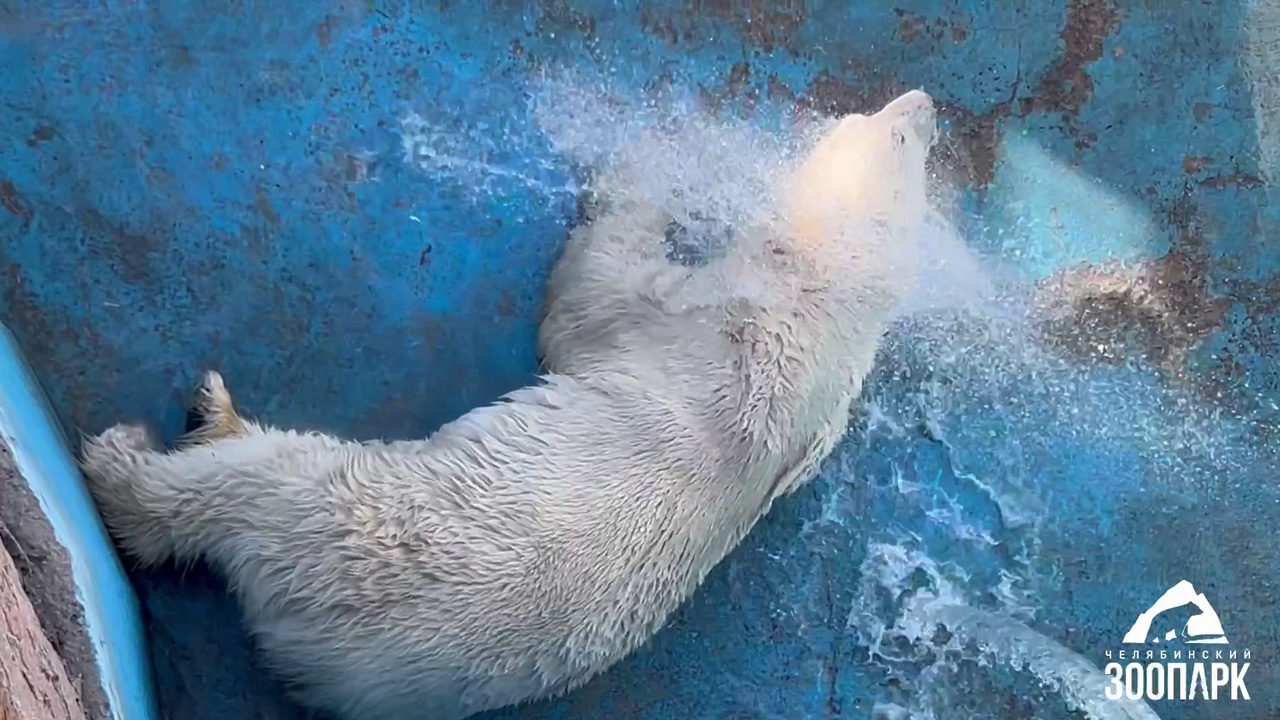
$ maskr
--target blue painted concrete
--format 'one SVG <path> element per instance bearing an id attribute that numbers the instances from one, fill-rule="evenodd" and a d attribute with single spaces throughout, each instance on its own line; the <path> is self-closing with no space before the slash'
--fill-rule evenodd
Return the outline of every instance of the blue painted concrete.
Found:
<path id="1" fill-rule="evenodd" d="M 1240 62 L 1246 4 L 909 1 L 894 3 L 394 3 L 386 2 L 77 4 L 15 0 L 0 14 L 0 234 L 0 317 L 14 329 L 63 423 L 92 432 L 123 418 L 154 422 L 171 438 L 181 428 L 180 400 L 205 366 L 222 370 L 244 410 L 275 423 L 315 427 L 364 438 L 416 436 L 526 381 L 535 370 L 535 323 L 545 274 L 575 214 L 574 169 L 536 132 L 527 106 L 528 79 L 542 68 L 573 67 L 637 88 L 665 81 L 701 89 L 709 101 L 767 125 L 793 100 L 825 113 L 867 109 L 902 88 L 923 86 L 942 101 L 968 242 L 1027 278 L 1044 277 L 1077 260 L 1163 258 L 1198 340 L 1188 356 L 1196 401 L 1179 406 L 1153 370 L 1066 365 L 1026 355 L 1015 333 L 969 336 L 952 327 L 918 327 L 894 336 L 868 395 L 876 421 L 854 433 L 814 486 L 780 505 L 656 639 L 615 671 L 566 699 L 500 717 L 583 718 L 867 717 L 875 702 L 922 706 L 924 658 L 870 653 L 878 622 L 894 617 L 896 584 L 878 585 L 873 571 L 892 549 L 917 567 L 904 586 L 954 584 L 975 604 L 1011 613 L 1100 665 L 1134 615 L 1183 577 L 1211 596 L 1235 644 L 1253 649 L 1250 704 L 1155 704 L 1162 718 L 1264 718 L 1280 708 L 1280 628 L 1275 617 L 1275 476 L 1280 212 L 1260 161 L 1253 92 Z M 173 718 L 300 717 L 257 666 L 216 581 L 200 571 L 130 572 L 143 604 L 162 707 Z M 965 717 L 1063 717 L 1057 696 L 1004 666 L 984 671 L 968 661 L 944 668 L 945 686 L 971 688 L 953 701 Z M 411 112 L 437 134 L 407 159 L 400 131 Z"/>
<path id="2" fill-rule="evenodd" d="M 0 434 L 13 451 L 16 467 L 25 479 L 51 525 L 57 540 L 67 549 L 91 644 L 110 708 L 115 717 L 144 720 L 157 717 L 145 638 L 136 598 L 84 485 L 61 427 L 11 333 L 0 324 Z"/>

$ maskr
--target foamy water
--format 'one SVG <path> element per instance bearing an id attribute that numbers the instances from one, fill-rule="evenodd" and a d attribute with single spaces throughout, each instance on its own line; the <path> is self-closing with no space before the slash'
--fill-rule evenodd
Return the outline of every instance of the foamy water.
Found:
<path id="1" fill-rule="evenodd" d="M 724 122 L 702 111 L 694 95 L 667 87 L 638 97 L 608 86 L 583 86 L 564 76 L 543 77 L 530 101 L 534 118 L 555 152 L 584 171 L 583 190 L 603 199 L 620 194 L 634 201 L 659 206 L 682 224 L 694 224 L 708 217 L 730 226 L 748 226 L 777 210 L 777 179 L 791 173 L 816 138 L 815 127 L 797 125 L 786 133 L 769 133 L 744 121 Z"/>
<path id="2" fill-rule="evenodd" d="M 964 587 L 971 581 L 962 568 L 952 564 L 939 564 L 925 554 L 906 545 L 870 543 L 862 568 L 861 587 L 864 594 L 863 602 L 850 617 L 849 624 L 870 638 L 873 659 L 895 665 L 916 665 L 914 694 L 909 707 L 892 704 L 906 718 L 953 717 L 957 694 L 967 691 L 948 683 L 948 676 L 956 673 L 962 664 L 979 665 L 998 664 L 1033 677 L 1046 689 L 1061 696 L 1065 710 L 1081 712 L 1095 720 L 1155 720 L 1159 718 L 1144 702 L 1126 699 L 1109 700 L 1104 696 L 1109 681 L 1094 663 L 1030 627 L 1016 616 L 1033 616 L 1032 597 L 1015 589 L 1012 575 L 1006 575 L 997 594 L 999 610 L 980 609 L 971 604 Z M 886 592 L 897 600 L 899 612 L 890 623 L 868 610 Z"/>
<path id="3" fill-rule="evenodd" d="M 1096 647 L 1071 649 L 1055 639 L 1061 631 L 1039 622 L 1048 603 L 1063 596 L 1064 586 L 1045 547 L 1073 546 L 1065 520 L 1093 512 L 1105 517 L 1112 497 L 1145 498 L 1150 518 L 1160 518 L 1175 497 L 1188 508 L 1274 476 L 1274 450 L 1257 441 L 1243 412 L 1209 402 L 1166 381 L 1157 370 L 1138 361 L 1117 367 L 1083 363 L 1054 350 L 1039 331 L 1027 284 L 989 272 L 980 294 L 963 285 L 955 290 L 972 300 L 954 308 L 935 306 L 903 315 L 883 346 L 869 391 L 859 448 L 838 459 L 830 472 L 843 481 L 880 483 L 874 493 L 895 515 L 875 518 L 859 583 L 860 596 L 848 625 L 872 649 L 871 661 L 907 687 L 907 697 L 885 697 L 885 718 L 900 710 L 909 718 L 957 717 L 953 708 L 973 697 L 978 675 L 1005 672 L 1031 679 L 1049 696 L 1036 700 L 1038 717 L 1057 717 L 1071 710 L 1093 718 L 1156 718 L 1144 703 L 1105 700 Z M 944 451 L 939 477 L 919 477 L 918 436 Z M 965 717 L 1002 717 L 1000 708 L 967 708 Z M 1202 527 L 1230 527 L 1234 519 L 1195 517 Z M 1098 558 L 1097 567 L 1125 567 L 1119 558 Z M 862 467 L 852 459 L 870 456 L 884 458 Z M 1093 466 L 1103 475 L 1080 477 L 1081 468 Z M 934 640 L 939 626 L 947 630 L 943 641 Z"/>

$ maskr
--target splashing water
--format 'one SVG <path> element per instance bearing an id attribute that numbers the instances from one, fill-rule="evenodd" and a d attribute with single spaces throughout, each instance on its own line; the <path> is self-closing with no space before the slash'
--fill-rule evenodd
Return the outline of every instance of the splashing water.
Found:
<path id="1" fill-rule="evenodd" d="M 1274 508 L 1277 494 L 1257 479 L 1276 476 L 1276 447 L 1252 432 L 1249 411 L 1205 398 L 1165 378 L 1155 365 L 1137 356 L 1120 365 L 1082 362 L 1059 350 L 1041 329 L 1043 298 L 1026 281 L 1000 272 L 992 259 L 973 260 L 983 283 L 936 276 L 969 301 L 948 306 L 935 303 L 905 310 L 882 347 L 868 391 L 860 446 L 835 461 L 830 473 L 848 482 L 885 478 L 874 492 L 879 527 L 871 529 L 857 604 L 848 622 L 871 649 L 872 660 L 909 691 L 909 697 L 885 697 L 885 717 L 949 717 L 976 693 L 974 670 L 994 660 L 989 672 L 1028 673 L 1064 700 L 1069 711 L 1095 718 L 1157 717 L 1147 705 L 1104 699 L 1107 680 L 1094 663 L 1031 627 L 1050 609 L 1040 598 L 1062 597 L 1061 558 L 1088 537 L 1100 535 L 1099 517 L 1123 519 L 1124 508 L 1142 508 L 1137 528 L 1152 520 L 1165 527 L 1202 527 L 1209 534 L 1227 532 L 1242 520 L 1226 514 L 1209 517 L 1198 507 L 1230 497 L 1239 505 Z M 1128 580 L 1140 574 L 1114 555 L 1117 546 L 1141 558 L 1142 545 L 1126 546 L 1124 531 L 1112 527 L 1090 552 L 1076 553 L 1094 572 Z M 1001 717 L 986 706 L 968 708 L 968 717 Z M 1042 698 L 1034 703 L 1038 717 L 1050 707 Z M 1272 518 L 1275 510 L 1257 510 L 1253 517 Z M 1086 466 L 1099 468 L 1095 476 L 1080 473 Z"/>
<path id="2" fill-rule="evenodd" d="M 975 643 L 981 651 L 989 653 L 1011 667 L 1025 669 L 1062 694 L 1070 709 L 1078 709 L 1096 720 L 1158 720 L 1158 716 L 1143 702 L 1126 698 L 1115 700 L 1104 699 L 1109 680 L 1097 667 L 1081 656 L 1013 619 L 960 604 L 949 604 L 928 600 L 911 609 L 929 623 L 946 627 L 954 632 L 953 641 Z"/>
<path id="3" fill-rule="evenodd" d="M 1120 516 L 1126 502 L 1176 528 L 1192 522 L 1211 531 L 1241 522 L 1229 516 L 1207 518 L 1195 509 L 1212 499 L 1268 492 L 1256 479 L 1275 476 L 1275 448 L 1253 435 L 1246 411 L 1211 402 L 1169 382 L 1139 357 L 1119 366 L 1082 363 L 1057 350 L 1041 331 L 1036 295 L 1026 283 L 996 271 L 981 272 L 990 282 L 951 288 L 970 300 L 950 308 L 936 304 L 904 312 L 884 343 L 868 390 L 861 445 L 835 462 L 830 473 L 849 482 L 885 478 L 874 491 L 878 527 L 871 529 L 857 604 L 848 624 L 871 649 L 872 661 L 909 690 L 909 697 L 885 697 L 885 718 L 900 710 L 911 718 L 947 717 L 977 694 L 974 668 L 1029 674 L 1066 702 L 1066 710 L 1095 718 L 1157 718 L 1145 704 L 1104 699 L 1107 680 L 1093 662 L 1031 627 L 1049 608 L 1040 598 L 1062 597 L 1061 557 L 1086 537 L 1099 534 L 1098 517 Z M 1128 579 L 1136 574 L 1123 557 L 1113 557 L 1117 534 L 1084 555 L 1093 571 Z M 969 707 L 967 717 L 1000 717 L 993 707 Z M 1044 697 L 1033 703 L 1039 717 L 1052 706 Z M 1079 467 L 1099 467 L 1098 476 L 1081 475 Z M 992 265 L 985 259 L 974 261 L 980 272 Z"/>
<path id="4" fill-rule="evenodd" d="M 912 291 L 898 311 L 899 317 L 912 317 L 946 309 L 967 308 L 990 301 L 995 294 L 995 285 L 979 261 L 968 249 L 958 231 L 941 212 L 932 209 L 926 216 L 922 234 L 919 239 L 921 260 Z"/>
<path id="5" fill-rule="evenodd" d="M 493 161 L 490 157 L 495 145 L 485 141 L 483 133 L 457 131 L 438 126 L 417 113 L 411 112 L 401 119 L 400 130 L 404 160 L 435 178 L 447 177 L 471 185 L 478 195 L 492 194 L 498 189 L 497 182 L 513 182 L 544 195 L 576 194 L 578 187 L 572 183 L 558 184 L 544 172 L 514 170 L 511 163 Z M 537 167 L 543 171 L 556 169 L 543 160 Z"/>
<path id="6" fill-rule="evenodd" d="M 585 86 L 568 75 L 550 75 L 540 80 L 530 102 L 534 118 L 557 154 L 590 174 L 582 189 L 604 199 L 623 189 L 628 198 L 662 208 L 681 224 L 696 225 L 710 217 L 728 227 L 748 226 L 776 208 L 776 180 L 791 173 L 806 149 L 816 140 L 816 126 L 798 127 L 789 133 L 769 133 L 750 123 L 720 120 L 700 108 L 695 97 L 676 88 L 660 88 L 639 96 L 608 85 Z"/>
<path id="7" fill-rule="evenodd" d="M 1061 695 L 1068 709 L 1098 720 L 1158 720 L 1158 716 L 1142 701 L 1104 699 L 1108 680 L 1094 664 L 1004 612 L 979 609 L 968 602 L 961 587 L 968 581 L 960 568 L 947 564 L 940 566 L 924 554 L 898 545 L 871 543 L 862 568 L 862 588 L 868 600 L 849 623 L 873 634 L 872 654 L 898 663 L 912 661 L 928 663 L 919 674 L 921 702 L 915 708 L 921 717 L 934 717 L 936 712 L 953 710 L 955 703 L 942 679 L 962 661 L 981 664 L 989 657 L 1007 668 L 1031 674 L 1050 690 Z M 890 626 L 867 609 L 875 606 L 872 597 L 887 590 L 899 606 L 897 620 Z M 909 718 L 911 709 L 896 705 L 904 714 Z"/>

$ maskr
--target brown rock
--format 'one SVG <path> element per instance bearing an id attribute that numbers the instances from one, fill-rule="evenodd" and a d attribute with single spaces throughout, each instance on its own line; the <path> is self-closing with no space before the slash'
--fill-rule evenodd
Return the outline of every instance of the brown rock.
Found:
<path id="1" fill-rule="evenodd" d="M 0 720 L 85 720 L 78 694 L 69 681 L 63 664 L 43 632 L 33 608 L 22 587 L 16 566 L 7 551 L 0 547 Z"/>

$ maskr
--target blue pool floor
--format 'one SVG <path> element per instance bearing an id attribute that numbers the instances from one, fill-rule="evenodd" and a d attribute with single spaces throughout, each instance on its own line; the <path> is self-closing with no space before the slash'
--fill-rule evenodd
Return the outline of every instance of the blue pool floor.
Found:
<path id="1" fill-rule="evenodd" d="M 865 398 L 866 413 L 815 484 L 780 504 L 651 643 L 604 677 L 564 699 L 494 715 L 505 718 L 866 718 L 875 706 L 955 707 L 967 717 L 1066 717 L 1061 698 L 1026 673 L 966 656 L 947 663 L 902 647 L 903 597 L 945 592 L 1018 621 L 1102 667 L 1136 614 L 1184 578 L 1211 598 L 1235 647 L 1252 649 L 1251 703 L 1154 702 L 1163 720 L 1270 718 L 1280 709 L 1274 484 L 1280 414 L 1280 204 L 1276 189 L 1276 12 L 1273 3 L 973 2 L 910 0 L 893 3 L 401 3 L 393 2 L 74 4 L 19 0 L 0 14 L 0 122 L 12 130 L 0 144 L 0 320 L 12 330 L 57 422 L 47 421 L 10 350 L 3 363 L 6 417 L 60 537 L 77 551 L 79 581 L 128 717 L 148 720 L 149 678 L 163 718 L 304 718 L 255 658 L 221 582 L 201 567 L 138 569 L 115 560 L 53 428 L 94 433 L 120 420 L 151 422 L 169 440 L 182 429 L 184 399 L 204 368 L 220 369 L 246 413 L 280 425 L 314 428 L 359 438 L 419 436 L 534 377 L 536 321 L 547 273 L 578 211 L 579 166 L 538 126 L 538 80 L 560 69 L 607 80 L 629 98 L 669 85 L 754 128 L 778 128 L 796 107 L 830 115 L 870 109 L 905 88 L 924 87 L 940 101 L 945 135 L 937 151 L 956 223 L 968 248 L 1022 288 L 1088 265 L 1140 267 L 1152 281 L 1126 331 L 1148 362 L 1112 362 L 1094 341 L 1041 352 L 1025 342 L 1013 299 L 968 322 L 941 318 L 899 326 L 887 340 Z"/>

